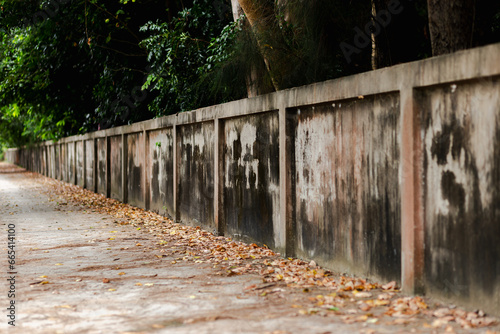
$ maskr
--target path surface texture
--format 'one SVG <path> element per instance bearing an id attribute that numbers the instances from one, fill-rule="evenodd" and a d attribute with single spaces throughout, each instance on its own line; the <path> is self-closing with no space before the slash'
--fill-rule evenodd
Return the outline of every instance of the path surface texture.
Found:
<path id="1" fill-rule="evenodd" d="M 77 187 L 43 177 L 5 163 L 0 163 L 0 224 L 2 228 L 1 261 L 2 280 L 0 298 L 2 312 L 0 333 L 333 333 L 497 333 L 499 328 L 495 319 L 483 314 L 480 310 L 467 310 L 418 297 L 405 297 L 392 282 L 371 282 L 364 279 L 339 275 L 319 267 L 313 262 L 282 258 L 268 249 L 214 236 L 197 228 L 179 225 L 161 216 L 108 199 Z"/>

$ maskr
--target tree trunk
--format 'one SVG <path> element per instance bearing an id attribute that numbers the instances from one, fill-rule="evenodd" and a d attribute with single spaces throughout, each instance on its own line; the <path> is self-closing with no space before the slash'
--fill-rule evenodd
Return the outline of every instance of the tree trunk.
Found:
<path id="1" fill-rule="evenodd" d="M 413 0 L 398 0 L 398 6 L 394 6 L 394 0 L 371 0 L 372 8 L 371 30 L 372 52 L 372 69 L 376 69 L 411 61 L 418 59 L 418 55 L 422 52 L 422 47 L 419 41 L 424 28 L 421 23 Z"/>
<path id="2" fill-rule="evenodd" d="M 429 28 L 433 56 L 449 53 L 472 47 L 472 40 L 474 27 L 475 11 L 475 0 L 455 0 L 451 1 L 437 0 L 428 0 L 428 6 Z"/>
<path id="3" fill-rule="evenodd" d="M 265 64 L 275 90 L 283 89 L 284 85 L 283 83 L 284 79 L 287 74 L 289 62 L 287 62 L 287 48 L 276 19 L 274 11 L 274 2 L 267 0 L 237 0 L 243 10 L 256 38 L 260 51 L 264 59 Z"/>
<path id="4" fill-rule="evenodd" d="M 263 58 L 260 63 L 249 62 L 246 77 L 247 97 L 253 97 L 273 92 L 274 88 L 266 75 L 267 71 L 265 64 Z M 244 13 L 238 1 L 239 0 L 231 0 L 232 9 L 233 17 L 235 23 L 240 17 Z M 246 28 L 250 27 L 248 20 L 246 20 L 242 23 Z"/>

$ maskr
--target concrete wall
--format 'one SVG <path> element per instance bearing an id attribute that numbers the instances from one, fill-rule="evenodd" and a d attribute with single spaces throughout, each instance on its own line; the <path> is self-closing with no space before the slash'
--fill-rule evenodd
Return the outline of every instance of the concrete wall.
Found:
<path id="1" fill-rule="evenodd" d="M 401 229 L 400 196 L 398 184 L 400 139 L 399 130 L 400 104 L 397 94 L 366 96 L 362 99 L 339 101 L 332 103 L 295 108 L 289 120 L 291 131 L 291 179 L 296 235 L 296 248 L 298 256 L 317 259 L 321 262 L 346 272 L 354 272 L 361 275 L 377 276 L 389 280 L 397 280 L 401 275 Z"/>
<path id="2" fill-rule="evenodd" d="M 85 187 L 93 191 L 96 191 L 95 185 L 96 179 L 96 167 L 95 169 L 96 162 L 96 158 L 95 141 L 92 139 L 84 141 L 85 145 L 85 174 L 84 172 L 85 178 Z"/>
<path id="3" fill-rule="evenodd" d="M 174 141 L 172 128 L 168 128 L 149 132 L 149 144 L 148 151 L 150 163 L 147 170 L 150 189 L 149 196 L 150 205 L 149 208 L 150 210 L 171 218 L 175 218 L 173 205 L 174 191 L 173 187 L 174 181 Z"/>
<path id="4" fill-rule="evenodd" d="M 128 203 L 138 207 L 145 207 L 145 177 L 144 179 L 145 171 L 145 140 L 143 132 L 140 132 L 127 135 L 127 142 L 128 160 L 126 177 L 127 175 L 128 193 Z"/>
<path id="5" fill-rule="evenodd" d="M 176 219 L 182 222 L 189 223 L 203 227 L 208 230 L 215 231 L 214 215 L 214 122 L 201 122 L 199 123 L 189 124 L 178 127 L 177 134 L 177 162 L 176 166 L 177 172 L 177 198 Z"/>
<path id="6" fill-rule="evenodd" d="M 263 243 L 270 247 L 284 246 L 284 238 L 280 237 L 279 220 L 279 122 L 278 111 L 248 116 L 225 120 L 223 125 L 222 158 L 221 162 L 223 170 L 221 174 L 225 176 L 222 181 L 223 193 L 223 218 L 225 222 L 225 231 L 227 235 L 251 242 Z"/>
<path id="7" fill-rule="evenodd" d="M 109 175 L 110 179 L 110 197 L 114 199 L 121 200 L 123 196 L 123 188 L 122 179 L 123 175 L 122 166 L 122 136 L 113 136 L 109 138 L 109 156 L 109 163 L 111 170 Z"/>
<path id="8" fill-rule="evenodd" d="M 82 185 L 106 195 L 233 238 L 265 244 L 285 255 L 312 259 L 332 269 L 387 280 L 398 280 L 407 293 L 425 293 L 500 315 L 500 117 L 500 43 L 489 46 L 288 90 L 249 99 L 241 100 L 130 125 L 62 139 L 57 143 L 47 142 L 35 147 L 8 150 L 7 159 L 30 169 Z"/>
<path id="9" fill-rule="evenodd" d="M 428 291 L 449 299 L 459 298 L 464 301 L 470 299 L 481 300 L 490 309 L 500 306 L 500 93 L 500 83 L 498 78 L 490 78 L 480 81 L 448 84 L 419 91 L 418 103 L 422 113 L 423 125 L 422 139 L 424 148 L 424 176 L 427 181 L 424 186 L 425 200 L 425 278 Z"/>

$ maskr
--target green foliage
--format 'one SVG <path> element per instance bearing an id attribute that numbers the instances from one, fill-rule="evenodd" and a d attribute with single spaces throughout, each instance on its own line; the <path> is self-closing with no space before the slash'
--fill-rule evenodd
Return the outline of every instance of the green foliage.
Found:
<path id="1" fill-rule="evenodd" d="M 206 81 L 200 79 L 220 63 L 227 59 L 226 49 L 233 35 L 233 25 L 225 26 L 229 22 L 229 18 L 222 20 L 218 17 L 211 0 L 195 0 L 191 8 L 187 8 L 179 12 L 172 22 L 149 22 L 141 28 L 141 31 L 148 32 L 149 36 L 139 44 L 148 50 L 148 60 L 152 70 L 142 88 L 158 91 L 158 95 L 149 106 L 150 110 L 158 115 L 162 115 L 194 109 L 208 104 L 217 103 L 217 99 L 207 93 Z"/>
<path id="2" fill-rule="evenodd" d="M 0 146 L 17 146 L 134 122 L 246 97 L 248 87 L 258 87 L 251 93 L 263 94 L 274 89 L 256 34 L 243 15 L 238 22 L 233 22 L 229 0 L 122 0 L 115 1 L 93 0 L 30 0 L 0 0 Z M 267 38 L 281 40 L 280 58 L 287 67 L 282 87 L 292 87 L 370 70 L 370 49 L 366 48 L 348 64 L 339 47 L 341 41 L 352 41 L 355 26 L 364 27 L 370 19 L 371 7 L 369 1 L 347 2 L 342 0 L 268 1 L 273 10 L 271 19 L 279 29 L 271 29 Z M 478 45 L 500 41 L 500 5 L 487 5 L 484 1 L 477 10 L 476 39 Z M 415 0 L 420 17 L 426 17 L 426 0 Z M 425 50 L 426 39 L 422 27 L 416 49 Z M 427 53 L 422 52 L 415 57 L 425 57 Z"/>

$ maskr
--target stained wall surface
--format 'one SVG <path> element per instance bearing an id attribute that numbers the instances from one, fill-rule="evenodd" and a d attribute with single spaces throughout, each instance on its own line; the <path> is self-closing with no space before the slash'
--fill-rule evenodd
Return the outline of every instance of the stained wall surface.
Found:
<path id="1" fill-rule="evenodd" d="M 176 218 L 183 222 L 203 227 L 209 230 L 215 230 L 214 216 L 214 122 L 206 122 L 185 125 L 180 127 L 177 131 L 177 143 L 178 165 L 176 166 L 178 175 L 178 192 L 177 197 L 178 205 Z"/>
<path id="2" fill-rule="evenodd" d="M 275 247 L 275 239 L 280 237 L 275 235 L 280 232 L 279 223 L 279 128 L 277 111 L 254 115 L 231 119 L 224 122 L 223 163 L 223 206 L 226 235 L 232 236 L 251 242 L 256 242 L 271 247 Z"/>
<path id="3" fill-rule="evenodd" d="M 134 133 L 127 136 L 127 151 L 128 161 L 127 165 L 128 203 L 138 207 L 145 207 L 145 193 L 144 176 L 145 170 L 144 166 L 145 162 L 145 140 L 143 131 L 138 133 Z"/>
<path id="4" fill-rule="evenodd" d="M 84 140 L 85 146 L 85 156 L 86 154 L 85 164 L 86 174 L 85 172 L 86 181 L 85 179 L 86 184 L 86 188 L 93 191 L 96 191 L 95 186 L 95 180 L 96 180 L 95 176 L 96 172 L 95 167 L 96 163 L 94 138 L 90 140 Z"/>
<path id="5" fill-rule="evenodd" d="M 110 177 L 110 197 L 117 200 L 123 200 L 122 173 L 122 136 L 113 136 L 109 138 L 110 142 L 109 152 L 110 156 L 110 170 L 111 168 Z"/>
<path id="6" fill-rule="evenodd" d="M 500 78 L 490 78 L 479 81 L 454 83 L 423 90 L 419 93 L 419 104 L 423 120 L 423 130 L 425 190 L 425 273 L 426 285 L 428 292 L 449 299 L 460 299 L 464 302 L 475 302 L 478 307 L 491 309 L 500 304 L 500 103 Z"/>
<path id="7" fill-rule="evenodd" d="M 174 144 L 172 127 L 167 129 L 152 131 L 149 134 L 149 151 L 148 178 L 150 185 L 150 190 L 149 194 L 150 198 L 150 210 L 171 218 L 174 218 L 173 198 L 174 194 L 173 190 L 174 178 L 173 171 L 174 165 L 173 146 Z"/>
<path id="8" fill-rule="evenodd" d="M 107 147 L 106 138 L 98 138 L 97 140 L 97 192 L 104 195 L 107 195 L 107 175 L 106 177 L 107 171 Z"/>

